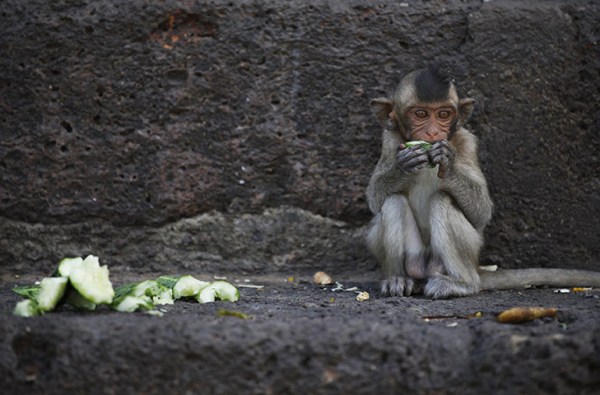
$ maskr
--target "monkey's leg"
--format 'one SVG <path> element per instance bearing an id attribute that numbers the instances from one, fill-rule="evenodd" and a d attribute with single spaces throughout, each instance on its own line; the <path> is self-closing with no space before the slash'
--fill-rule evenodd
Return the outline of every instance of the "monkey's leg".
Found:
<path id="1" fill-rule="evenodd" d="M 381 291 L 383 295 L 398 296 L 408 296 L 412 293 L 414 285 L 412 275 L 419 274 L 424 275 L 423 245 L 420 234 L 406 198 L 401 195 L 394 195 L 387 198 L 383 205 L 381 210 L 374 219 L 367 238 L 367 243 L 371 251 L 380 263 L 384 275 L 384 279 L 381 284 Z M 407 274 L 407 267 L 410 271 Z"/>
<path id="2" fill-rule="evenodd" d="M 425 287 L 425 295 L 434 298 L 444 298 L 454 296 L 462 296 L 477 293 L 480 289 L 480 280 L 477 270 L 479 253 L 483 245 L 483 240 L 481 235 L 469 222 L 461 211 L 453 204 L 450 196 L 445 193 L 439 193 L 431 199 L 431 253 L 428 268 L 443 268 L 434 271 L 429 278 Z"/>

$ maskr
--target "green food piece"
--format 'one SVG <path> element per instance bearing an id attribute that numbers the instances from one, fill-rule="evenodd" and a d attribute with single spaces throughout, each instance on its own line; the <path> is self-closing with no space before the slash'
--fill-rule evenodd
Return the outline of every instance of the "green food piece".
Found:
<path id="1" fill-rule="evenodd" d="M 217 312 L 217 316 L 221 317 L 228 316 L 229 316 L 242 319 L 249 319 L 250 317 L 249 315 L 242 312 L 232 310 L 220 309 Z"/>
<path id="2" fill-rule="evenodd" d="M 236 302 L 239 298 L 239 292 L 237 288 L 231 284 L 225 281 L 217 281 L 212 283 L 212 286 L 215 290 L 218 298 L 223 301 Z"/>
<path id="3" fill-rule="evenodd" d="M 118 311 L 123 312 L 133 312 L 137 310 L 150 310 L 154 308 L 153 303 L 148 300 L 148 297 L 142 296 L 138 297 L 134 296 L 125 296 L 117 304 L 113 304 L 113 308 Z"/>
<path id="4" fill-rule="evenodd" d="M 210 303 L 215 301 L 216 299 L 216 293 L 215 289 L 210 286 L 210 283 L 209 285 L 203 288 L 196 296 L 196 300 L 200 303 Z"/>
<path id="5" fill-rule="evenodd" d="M 207 282 L 198 280 L 190 275 L 181 276 L 173 288 L 173 295 L 174 299 L 179 299 L 183 297 L 192 297 L 198 294 L 200 290 L 210 284 Z"/>
<path id="6" fill-rule="evenodd" d="M 239 292 L 237 288 L 231 284 L 225 281 L 219 281 L 211 282 L 202 289 L 198 294 L 196 298 L 199 303 L 206 303 L 213 302 L 217 299 L 224 301 L 234 302 L 239 300 Z"/>
<path id="7" fill-rule="evenodd" d="M 161 285 L 173 289 L 176 284 L 180 278 L 181 277 L 169 276 L 161 276 L 156 279 L 157 283 Z"/>
<path id="8" fill-rule="evenodd" d="M 113 287 L 109 279 L 109 272 L 106 265 L 100 266 L 97 256 L 90 255 L 79 265 L 72 267 L 69 274 L 70 281 L 74 288 L 85 298 L 91 302 L 96 304 L 111 303 L 115 294 Z"/>
<path id="9" fill-rule="evenodd" d="M 30 285 L 26 286 L 18 286 L 13 288 L 12 290 L 19 295 L 26 298 L 33 300 L 35 300 L 40 291 L 40 285 Z"/>
<path id="10" fill-rule="evenodd" d="M 159 287 L 158 283 L 154 280 L 146 280 L 138 283 L 132 290 L 131 296 L 141 296 L 145 295 L 151 297 L 158 293 Z"/>
<path id="11" fill-rule="evenodd" d="M 165 315 L 163 314 L 166 312 L 159 310 L 148 310 L 144 312 L 149 315 L 161 317 Z"/>
<path id="12" fill-rule="evenodd" d="M 407 149 L 408 148 L 416 146 L 421 146 L 423 149 L 428 150 L 432 147 L 432 144 L 424 141 L 420 141 L 419 140 L 415 141 L 411 141 L 404 143 L 404 145 Z"/>
<path id="13" fill-rule="evenodd" d="M 166 304 L 173 304 L 174 300 L 171 288 L 162 285 L 154 280 L 146 280 L 141 282 L 134 287 L 131 293 L 131 296 L 146 296 L 151 298 L 154 303 L 159 305 Z"/>
<path id="14" fill-rule="evenodd" d="M 152 296 L 152 300 L 155 305 L 158 305 L 173 304 L 174 302 L 173 294 L 172 289 L 164 287 L 161 286 L 161 291 L 157 294 Z"/>
<path id="15" fill-rule="evenodd" d="M 76 289 L 71 286 L 67 286 L 67 290 L 65 292 L 65 303 L 71 305 L 77 309 L 82 310 L 92 311 L 96 309 L 96 304 L 90 301 L 81 295 Z"/>
<path id="16" fill-rule="evenodd" d="M 34 300 L 30 299 L 26 299 L 21 301 L 16 304 L 13 314 L 18 316 L 25 317 L 29 317 L 41 315 L 43 313 L 39 309 L 37 304 Z"/>
<path id="17" fill-rule="evenodd" d="M 127 283 L 119 286 L 115 289 L 115 293 L 114 300 L 118 299 L 122 299 L 124 297 L 132 294 L 134 289 L 140 283 L 136 282 L 132 282 L 134 283 Z"/>
<path id="18" fill-rule="evenodd" d="M 136 282 L 129 283 L 118 286 L 115 290 L 115 296 L 111 305 L 112 308 L 118 311 L 125 312 L 131 312 L 136 310 L 139 306 L 143 306 L 143 309 L 147 309 L 152 303 L 152 299 L 144 294 L 146 288 L 144 285 L 141 294 L 138 290 L 138 286 L 142 283 Z M 125 299 L 129 299 L 126 302 Z"/>
<path id="19" fill-rule="evenodd" d="M 76 257 L 74 258 L 65 258 L 60 261 L 58 265 L 58 269 L 57 269 L 59 276 L 66 276 L 68 277 L 74 268 L 79 267 L 80 267 L 84 260 L 80 257 Z"/>
<path id="20" fill-rule="evenodd" d="M 36 298 L 38 309 L 42 312 L 50 311 L 54 309 L 65 293 L 66 288 L 68 281 L 68 277 L 48 277 L 41 281 L 39 293 Z"/>
<path id="21" fill-rule="evenodd" d="M 146 281 L 125 284 L 116 288 L 115 293 L 115 297 L 112 306 L 117 309 L 120 304 L 128 297 L 132 297 L 137 298 L 153 305 L 173 304 L 174 302 L 173 296 L 171 288 L 163 285 L 155 280 L 144 280 Z M 118 311 L 128 311 L 126 309 Z"/>
<path id="22" fill-rule="evenodd" d="M 424 141 L 416 140 L 418 141 L 411 141 L 404 143 L 405 148 L 408 148 L 416 146 L 421 146 L 423 149 L 428 150 L 432 147 L 432 144 Z M 436 164 L 430 163 L 429 164 L 429 168 L 434 168 Z"/>

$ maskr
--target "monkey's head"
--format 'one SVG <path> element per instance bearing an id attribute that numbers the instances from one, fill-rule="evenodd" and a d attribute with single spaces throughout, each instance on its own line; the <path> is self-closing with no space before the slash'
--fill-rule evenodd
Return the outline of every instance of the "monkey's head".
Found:
<path id="1" fill-rule="evenodd" d="M 433 142 L 445 139 L 449 140 L 457 129 L 463 126 L 470 116 L 473 110 L 475 100 L 470 98 L 459 99 L 454 82 L 450 77 L 444 74 L 435 65 L 428 68 L 412 72 L 402 79 L 392 97 L 373 99 L 371 104 L 377 117 L 385 129 L 399 134 L 404 141 L 419 140 Z"/>

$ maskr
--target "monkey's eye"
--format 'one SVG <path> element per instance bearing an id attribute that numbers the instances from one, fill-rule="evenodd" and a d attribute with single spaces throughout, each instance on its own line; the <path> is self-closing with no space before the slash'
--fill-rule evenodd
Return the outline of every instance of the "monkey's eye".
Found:
<path id="1" fill-rule="evenodd" d="M 415 113 L 414 113 L 417 118 L 426 118 L 427 116 L 427 112 L 424 110 L 416 110 Z"/>
<path id="2" fill-rule="evenodd" d="M 441 119 L 447 119 L 451 116 L 451 112 L 447 110 L 443 110 L 438 112 L 438 117 Z"/>

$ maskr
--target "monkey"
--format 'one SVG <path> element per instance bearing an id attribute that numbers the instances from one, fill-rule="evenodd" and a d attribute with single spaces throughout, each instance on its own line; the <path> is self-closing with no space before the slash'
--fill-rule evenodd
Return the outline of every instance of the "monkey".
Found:
<path id="1" fill-rule="evenodd" d="M 484 243 L 484 229 L 492 219 L 493 203 L 478 158 L 478 138 L 464 126 L 474 110 L 475 100 L 471 98 L 459 98 L 454 80 L 436 65 L 410 73 L 401 80 L 392 96 L 372 100 L 370 104 L 383 129 L 381 154 L 366 190 L 367 203 L 374 216 L 367 230 L 366 245 L 379 263 L 384 277 L 380 284 L 381 293 L 385 296 L 408 296 L 419 293 L 434 299 L 472 295 L 484 290 L 512 289 L 538 285 L 557 286 L 600 286 L 600 273 L 582 270 L 550 269 L 517 269 L 494 272 L 482 271 L 479 267 L 479 256 Z M 413 141 L 422 141 L 431 146 L 408 144 Z"/>

